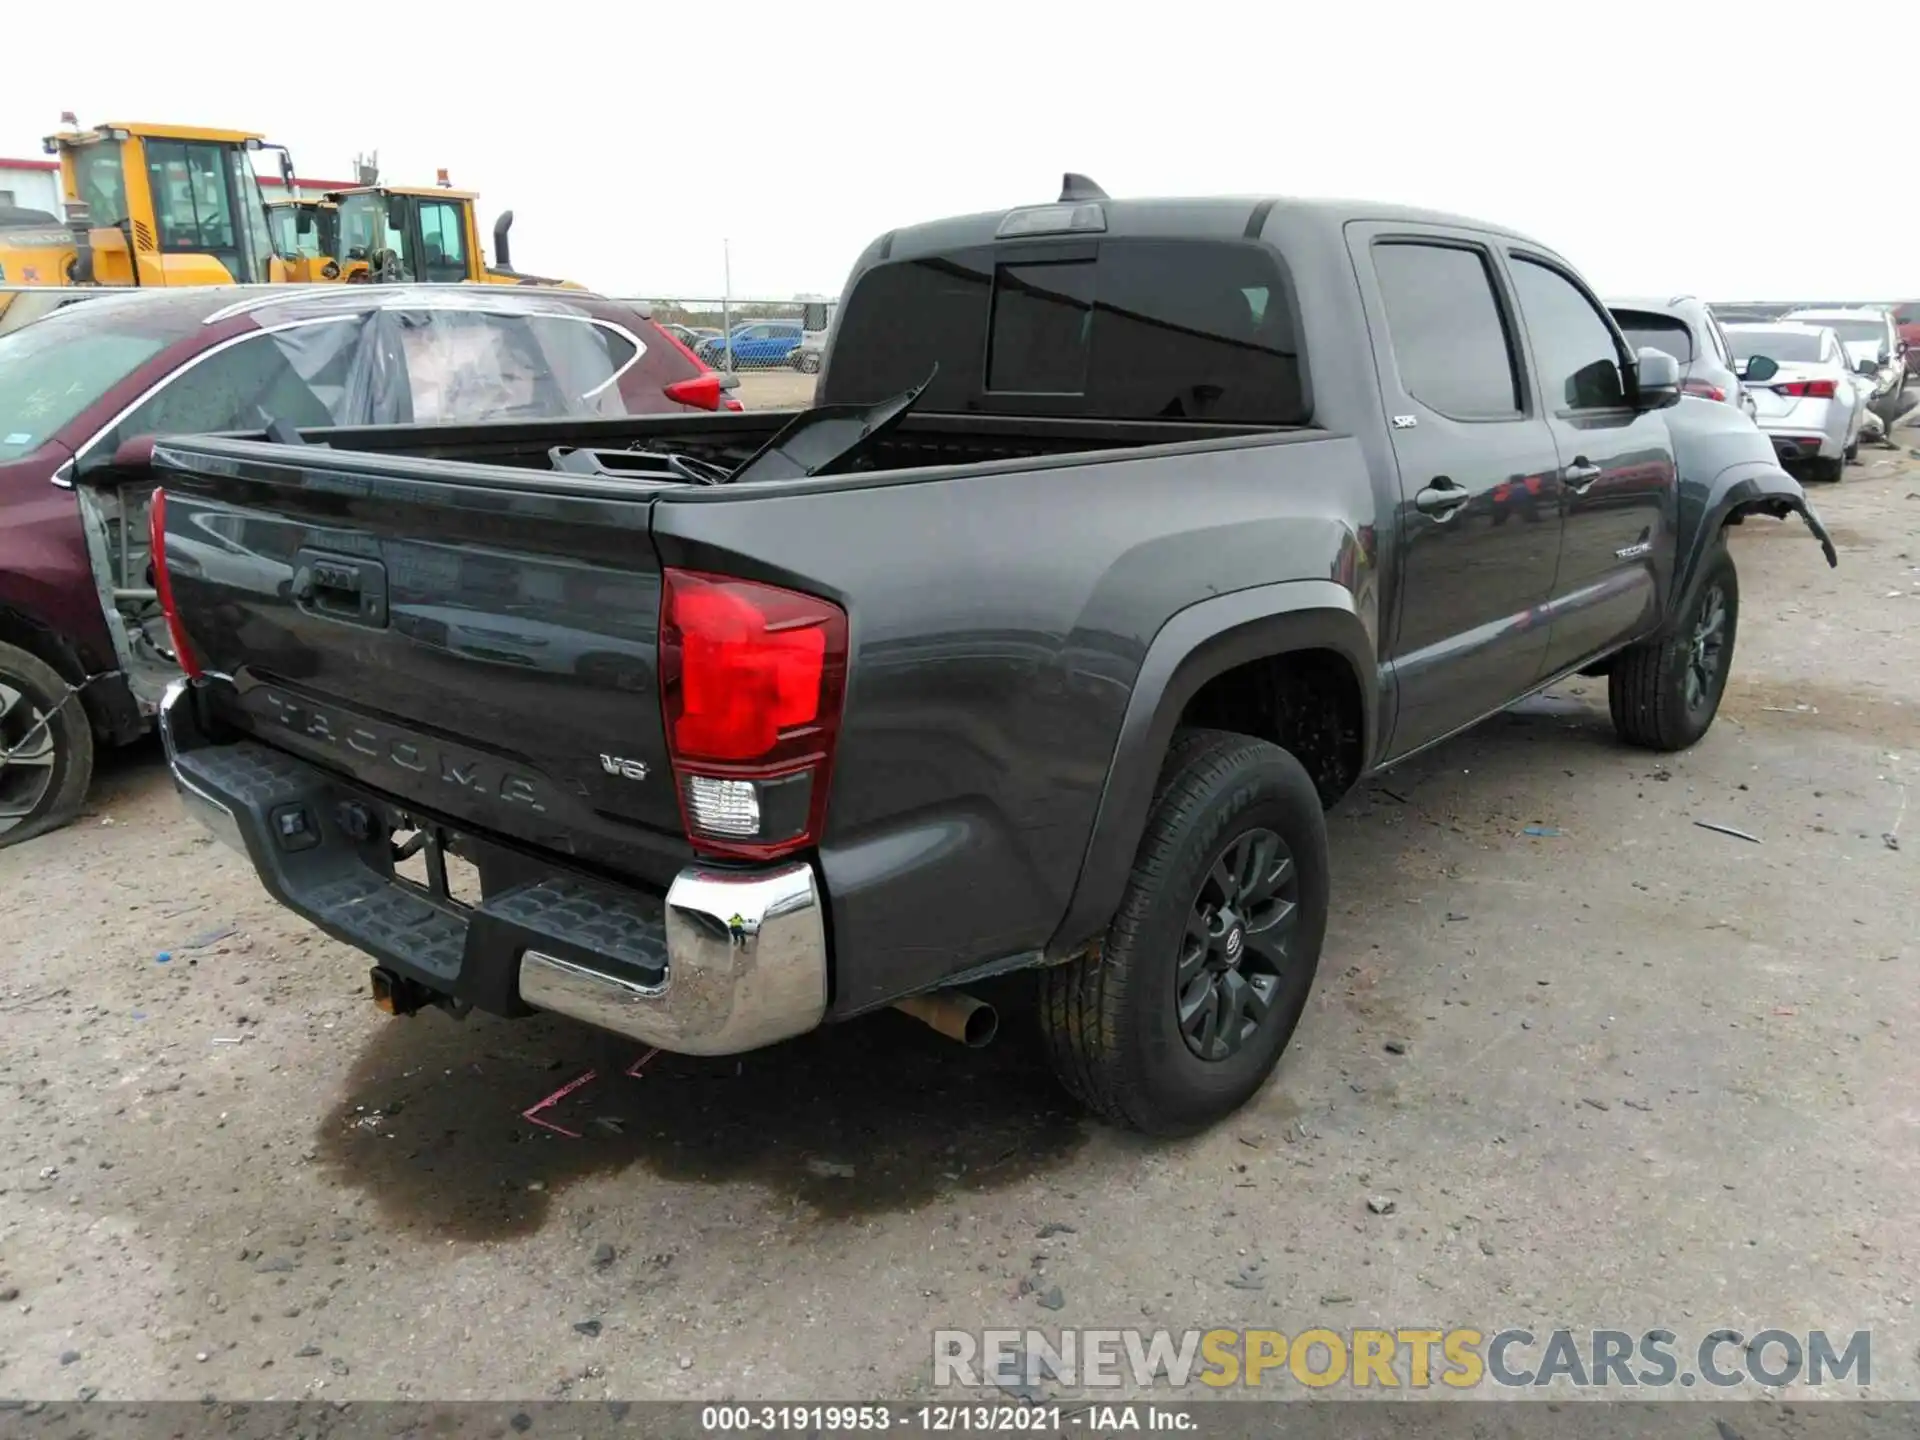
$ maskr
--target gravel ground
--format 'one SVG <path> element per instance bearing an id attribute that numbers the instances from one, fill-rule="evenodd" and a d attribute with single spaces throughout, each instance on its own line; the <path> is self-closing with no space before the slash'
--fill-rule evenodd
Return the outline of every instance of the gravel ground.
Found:
<path id="1" fill-rule="evenodd" d="M 1745 596 L 1735 675 L 1718 725 L 1694 752 L 1659 760 L 1614 742 L 1600 682 L 1576 681 L 1372 783 L 1333 816 L 1336 910 L 1314 1002 L 1274 1082 L 1240 1117 L 1197 1141 L 1152 1145 L 1083 1120 L 1053 1090 L 1018 1033 L 971 1053 L 892 1013 L 735 1061 L 660 1060 L 628 1079 L 632 1051 L 562 1022 L 382 1018 L 364 999 L 365 961 L 271 904 L 245 867 L 182 817 L 151 748 L 115 759 L 76 826 L 0 854 L 6 1045 L 0 1055 L 0 1393 L 21 1397 L 179 1398 L 900 1397 L 928 1391 L 935 1326 L 1500 1325 L 1874 1330 L 1874 1394 L 1920 1399 L 1913 1300 L 1920 1287 L 1920 1090 L 1913 1064 L 1920 770 L 1920 461 L 1870 448 L 1842 485 L 1815 494 L 1844 554 L 1832 572 L 1797 525 L 1756 520 L 1734 538 Z M 599 1076 L 549 1112 L 578 1139 L 527 1124 L 520 1112 L 591 1067 Z"/>

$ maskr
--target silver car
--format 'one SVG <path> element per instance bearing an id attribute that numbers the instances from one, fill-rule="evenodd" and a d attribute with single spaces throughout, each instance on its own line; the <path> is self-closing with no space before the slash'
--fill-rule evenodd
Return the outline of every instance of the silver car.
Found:
<path id="1" fill-rule="evenodd" d="M 1728 326 L 1725 330 L 1744 384 L 1756 401 L 1756 423 L 1769 436 L 1783 464 L 1804 469 L 1810 479 L 1835 483 L 1843 478 L 1845 463 L 1856 456 L 1870 383 L 1856 376 L 1838 336 L 1828 327 L 1781 321 L 1765 324 Z"/>
<path id="2" fill-rule="evenodd" d="M 1608 300 L 1607 305 L 1634 350 L 1656 348 L 1673 355 L 1682 365 L 1682 393 L 1736 406 L 1752 417 L 1757 415 L 1755 400 L 1748 395 L 1737 373 L 1733 353 L 1721 323 L 1710 306 L 1693 296 L 1677 296 L 1665 299 L 1629 298 Z"/>

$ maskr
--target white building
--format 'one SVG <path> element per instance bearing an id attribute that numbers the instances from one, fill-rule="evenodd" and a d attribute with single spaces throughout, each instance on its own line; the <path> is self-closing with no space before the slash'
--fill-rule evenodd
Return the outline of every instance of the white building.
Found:
<path id="1" fill-rule="evenodd" d="M 41 211 L 60 217 L 63 213 L 58 162 L 49 158 L 14 158 L 0 157 L 0 207 L 14 207 Z"/>

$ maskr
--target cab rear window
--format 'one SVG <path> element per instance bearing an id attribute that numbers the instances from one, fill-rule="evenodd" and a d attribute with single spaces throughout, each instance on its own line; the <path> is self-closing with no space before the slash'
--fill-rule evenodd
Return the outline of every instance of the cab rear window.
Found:
<path id="1" fill-rule="evenodd" d="M 883 264 L 863 275 L 847 299 L 829 363 L 826 402 L 873 402 L 919 383 L 939 367 L 922 409 L 934 411 L 1299 425 L 1309 420 L 1299 329 L 1282 267 L 1272 249 L 1249 242 L 1120 239 L 1007 246 Z"/>

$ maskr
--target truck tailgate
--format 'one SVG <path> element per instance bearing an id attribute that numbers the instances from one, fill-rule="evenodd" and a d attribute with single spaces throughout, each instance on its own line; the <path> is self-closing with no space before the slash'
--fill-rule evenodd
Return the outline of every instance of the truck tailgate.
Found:
<path id="1" fill-rule="evenodd" d="M 199 437 L 157 445 L 152 463 L 165 494 L 166 565 L 186 641 L 202 668 L 233 680 L 232 721 L 258 737 L 438 816 L 661 883 L 689 856 L 665 747 L 657 671 L 661 571 L 649 533 L 654 490 L 622 481 Z"/>

